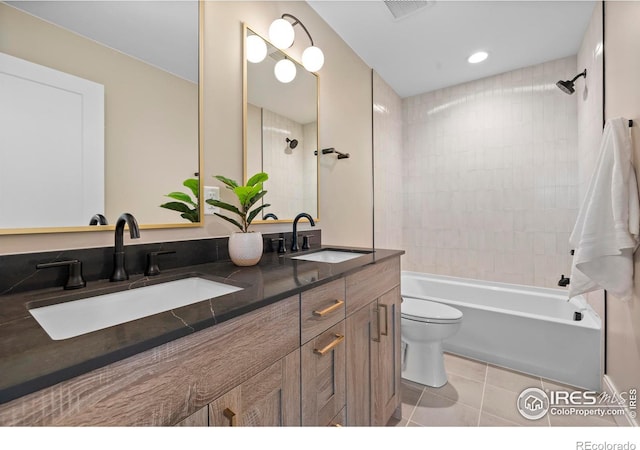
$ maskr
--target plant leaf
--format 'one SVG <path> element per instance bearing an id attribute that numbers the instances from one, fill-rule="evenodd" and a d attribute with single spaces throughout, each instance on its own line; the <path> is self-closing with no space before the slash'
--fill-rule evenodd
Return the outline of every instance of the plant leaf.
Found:
<path id="1" fill-rule="evenodd" d="M 233 180 L 220 175 L 217 175 L 214 177 L 226 185 L 228 189 L 232 189 L 232 190 L 238 187 L 238 183 L 237 182 Z"/>
<path id="2" fill-rule="evenodd" d="M 197 204 L 193 202 L 193 201 L 189 195 L 185 193 L 181 192 L 172 192 L 169 194 L 165 196 L 167 197 L 184 202 L 190 204 L 194 206 L 197 206 Z"/>
<path id="3" fill-rule="evenodd" d="M 196 210 L 195 212 L 187 213 L 182 213 L 181 216 L 183 218 L 190 221 L 191 222 L 198 222 L 198 214 Z"/>
<path id="4" fill-rule="evenodd" d="M 260 211 L 267 207 L 272 206 L 269 204 L 264 204 L 251 211 L 248 216 L 247 221 L 247 225 L 250 225 L 253 220 L 257 215 Z"/>
<path id="5" fill-rule="evenodd" d="M 263 183 L 263 182 L 268 180 L 268 176 L 265 172 L 260 172 L 254 175 L 247 181 L 246 186 L 253 186 L 257 184 L 258 183 Z"/>
<path id="6" fill-rule="evenodd" d="M 245 232 L 244 228 L 236 220 L 227 217 L 218 213 L 215 213 L 216 216 L 220 217 L 225 220 L 233 224 L 238 227 L 241 231 Z"/>
<path id="7" fill-rule="evenodd" d="M 191 210 L 188 206 L 183 203 L 175 202 L 170 202 L 160 205 L 160 207 L 180 212 L 187 213 L 191 212 Z"/>
<path id="8" fill-rule="evenodd" d="M 247 207 L 247 209 L 249 209 L 259 200 L 264 197 L 264 196 L 267 192 L 268 191 L 263 191 L 251 198 Z"/>
<path id="9" fill-rule="evenodd" d="M 249 201 L 252 196 L 253 191 L 254 187 L 248 186 L 239 186 L 233 189 L 233 190 L 239 200 L 240 204 L 246 212 L 247 206 Z"/>
<path id="10" fill-rule="evenodd" d="M 196 199 L 200 198 L 199 197 L 199 181 L 198 179 L 190 178 L 191 179 L 186 179 L 183 183 L 184 186 L 190 189 Z"/>
<path id="11" fill-rule="evenodd" d="M 240 216 L 244 215 L 238 210 L 238 208 L 233 205 L 223 202 L 219 200 L 207 199 L 206 202 L 207 203 L 214 206 L 221 208 L 234 213 Z"/>

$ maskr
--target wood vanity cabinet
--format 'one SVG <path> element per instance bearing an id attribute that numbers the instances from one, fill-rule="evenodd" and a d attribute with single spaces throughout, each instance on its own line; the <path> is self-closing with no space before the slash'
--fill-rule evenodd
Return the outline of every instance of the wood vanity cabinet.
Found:
<path id="1" fill-rule="evenodd" d="M 296 350 L 269 367 L 217 399 L 208 405 L 209 419 L 209 426 L 300 426 L 300 351 Z"/>
<path id="2" fill-rule="evenodd" d="M 95 426 L 154 425 L 201 426 L 300 426 L 384 425 L 400 406 L 400 260 L 396 257 L 364 268 L 354 273 L 216 325 L 0 405 L 0 425 Z"/>
<path id="3" fill-rule="evenodd" d="M 348 277 L 346 281 L 347 311 L 346 325 L 347 359 L 346 371 L 347 379 L 347 414 L 346 421 L 348 426 L 384 426 L 394 414 L 399 414 L 401 369 L 400 364 L 400 271 L 399 258 L 375 265 Z"/>
<path id="4" fill-rule="evenodd" d="M 346 386 L 345 369 L 346 359 L 345 344 L 345 279 L 340 279 L 301 293 L 301 360 L 302 426 L 322 426 L 343 424 L 344 420 L 338 415 L 345 409 L 346 397 Z"/>
<path id="5" fill-rule="evenodd" d="M 262 407 L 269 402 L 271 393 L 266 393 L 259 399 L 260 393 L 248 399 L 242 386 L 264 371 L 280 372 L 284 398 L 289 388 L 296 390 L 296 379 L 289 383 L 287 370 L 293 362 L 299 365 L 299 297 L 296 295 L 181 338 L 24 396 L 0 406 L 0 425 L 93 426 L 136 426 L 188 424 L 204 423 L 203 409 L 221 396 L 239 386 L 244 406 L 253 400 Z M 283 404 L 284 421 L 292 420 Z M 264 386 L 273 391 L 273 383 L 270 379 Z M 290 414 L 299 416 L 299 406 Z"/>

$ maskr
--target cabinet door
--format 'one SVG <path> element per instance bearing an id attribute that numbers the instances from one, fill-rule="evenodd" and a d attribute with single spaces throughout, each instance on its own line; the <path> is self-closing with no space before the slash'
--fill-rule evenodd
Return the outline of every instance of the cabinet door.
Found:
<path id="1" fill-rule="evenodd" d="M 300 426 L 300 351 L 296 350 L 261 372 L 209 404 L 209 420 L 210 426 Z"/>
<path id="2" fill-rule="evenodd" d="M 372 426 L 384 426 L 400 405 L 400 381 L 401 377 L 400 356 L 400 306 L 401 300 L 400 287 L 398 286 L 381 296 L 377 302 L 377 331 L 373 341 L 377 350 L 372 353 L 374 369 L 372 373 L 373 411 Z"/>
<path id="3" fill-rule="evenodd" d="M 373 345 L 372 339 L 374 332 L 377 303 L 375 301 L 357 311 L 346 319 L 346 355 L 347 361 L 346 366 L 347 388 L 347 426 L 371 426 L 372 399 L 371 394 L 372 353 Z"/>
<path id="4" fill-rule="evenodd" d="M 174 426 L 187 427 L 204 427 L 208 426 L 208 408 L 209 407 L 205 406 L 181 421 Z"/>
<path id="5" fill-rule="evenodd" d="M 307 343 L 301 349 L 302 426 L 326 426 L 345 406 L 346 385 L 345 380 L 345 324 L 343 320 Z"/>

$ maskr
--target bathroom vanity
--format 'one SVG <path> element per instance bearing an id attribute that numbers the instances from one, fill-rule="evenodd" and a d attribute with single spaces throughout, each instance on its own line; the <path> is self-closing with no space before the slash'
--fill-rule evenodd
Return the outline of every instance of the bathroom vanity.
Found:
<path id="1" fill-rule="evenodd" d="M 86 425 L 281 426 L 384 425 L 400 406 L 400 257 L 404 252 L 378 249 L 358 252 L 357 257 L 337 263 L 291 259 L 291 255 L 265 254 L 257 267 L 238 268 L 227 260 L 166 270 L 159 277 L 132 276 L 128 283 L 131 287 L 197 275 L 242 288 L 242 290 L 63 340 L 52 340 L 28 312 L 29 307 L 85 294 L 63 292 L 61 287 L 0 296 L 0 402 L 0 425 Z M 98 280 L 86 287 L 102 293 L 113 289 L 113 283 Z"/>

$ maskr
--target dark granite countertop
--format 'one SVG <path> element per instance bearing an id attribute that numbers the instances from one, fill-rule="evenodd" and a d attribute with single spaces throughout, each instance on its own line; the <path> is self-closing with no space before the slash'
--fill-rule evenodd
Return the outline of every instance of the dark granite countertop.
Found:
<path id="1" fill-rule="evenodd" d="M 90 371 L 249 312 L 357 271 L 364 266 L 402 255 L 405 251 L 395 250 L 329 247 L 357 252 L 369 251 L 361 256 L 341 263 L 325 263 L 291 259 L 292 254 L 281 255 L 266 252 L 258 265 L 251 267 L 236 267 L 229 260 L 166 270 L 159 276 L 132 275 L 129 281 L 116 283 L 103 280 L 88 283 L 86 288 L 75 291 L 65 291 L 60 287 L 0 296 L 0 403 L 5 403 L 16 398 Z M 54 341 L 28 312 L 30 308 L 183 278 L 190 274 L 241 287 L 240 291 L 68 339 Z M 310 252 L 298 252 L 296 256 Z"/>

